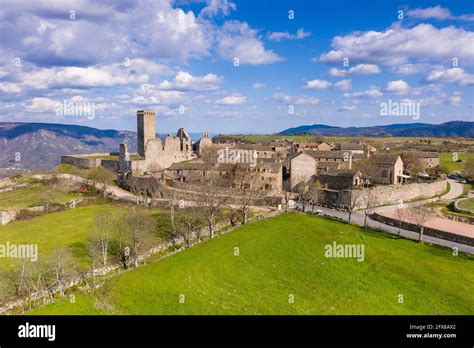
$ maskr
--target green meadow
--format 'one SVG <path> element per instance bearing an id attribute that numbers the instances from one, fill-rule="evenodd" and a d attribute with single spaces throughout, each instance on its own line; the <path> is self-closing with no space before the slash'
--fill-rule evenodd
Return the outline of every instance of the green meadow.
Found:
<path id="1" fill-rule="evenodd" d="M 440 153 L 440 167 L 444 172 L 451 173 L 455 171 L 461 171 L 466 167 L 467 161 L 471 159 L 474 160 L 474 153 L 470 152 L 461 152 L 457 153 L 458 161 L 453 161 L 453 153 L 448 153 Z"/>
<path id="2" fill-rule="evenodd" d="M 24 221 L 15 221 L 0 227 L 0 243 L 21 244 L 38 244 L 38 252 L 41 257 L 47 256 L 59 248 L 68 247 L 79 264 L 87 264 L 85 249 L 87 240 L 93 228 L 95 215 L 103 211 L 111 211 L 119 208 L 116 206 L 104 204 L 105 205 L 92 205 L 80 207 L 59 212 L 55 212 Z M 0 258 L 0 269 L 4 269 L 9 266 L 15 264 L 15 259 Z"/>
<path id="3" fill-rule="evenodd" d="M 29 314 L 259 314 L 468 314 L 474 314 L 474 257 L 462 253 L 455 257 L 449 249 L 414 242 L 378 231 L 368 230 L 338 221 L 297 213 L 287 213 L 276 217 L 251 223 L 223 235 L 161 260 L 122 273 L 107 279 L 103 287 L 92 293 L 83 293 L 75 288 L 75 302 L 71 303 L 68 296 L 51 304 L 32 310 Z M 364 245 L 364 259 L 361 263 L 355 258 L 325 258 L 325 248 L 334 242 L 341 244 Z"/>

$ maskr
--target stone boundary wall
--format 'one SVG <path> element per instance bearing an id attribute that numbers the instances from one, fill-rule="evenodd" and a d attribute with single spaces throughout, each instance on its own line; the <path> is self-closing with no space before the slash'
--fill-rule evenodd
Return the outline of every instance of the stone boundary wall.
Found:
<path id="1" fill-rule="evenodd" d="M 451 241 L 453 242 L 471 246 L 474 246 L 474 239 L 466 236 L 459 235 L 436 229 L 425 227 L 424 230 L 424 235 L 426 235 L 437 238 Z M 385 224 L 393 226 L 398 228 L 400 223 L 399 220 L 391 218 L 374 213 L 370 217 L 374 220 L 378 221 Z M 407 222 L 402 221 L 401 226 L 402 229 L 411 230 L 409 231 L 419 232 L 418 228 L 415 224 Z"/>
<path id="2" fill-rule="evenodd" d="M 376 206 L 392 205 L 401 203 L 408 203 L 412 201 L 431 198 L 431 197 L 443 194 L 446 190 L 447 184 L 447 180 L 439 180 L 429 183 L 414 183 L 399 185 L 378 186 L 371 188 L 352 191 L 352 195 L 351 199 L 356 199 L 356 195 L 361 195 L 366 198 L 370 190 L 372 197 L 375 197 L 376 202 Z M 356 208 L 357 210 L 366 208 L 366 199 L 362 198 Z M 347 197 L 345 201 L 340 203 L 343 204 L 347 202 Z"/>
<path id="3" fill-rule="evenodd" d="M 10 186 L 2 188 L 0 188 L 0 193 L 7 192 L 8 192 L 19 189 L 24 188 L 28 185 L 26 184 L 18 184 L 16 185 Z"/>
<path id="4" fill-rule="evenodd" d="M 87 169 L 97 167 L 101 165 L 109 169 L 115 170 L 115 168 L 118 168 L 118 164 L 114 163 L 119 161 L 115 160 L 110 160 L 99 158 L 86 158 L 89 157 L 93 157 L 104 156 L 102 157 L 113 155 L 117 155 L 117 153 L 89 153 L 91 154 L 77 155 L 61 155 L 61 163 L 68 164 L 75 166 L 81 169 Z"/>
<path id="5" fill-rule="evenodd" d="M 112 170 L 110 171 L 118 172 L 119 170 L 119 161 L 117 160 L 112 160 L 102 159 L 101 161 L 101 165 L 107 169 Z"/>
<path id="6" fill-rule="evenodd" d="M 20 211 L 25 210 L 32 212 L 41 212 L 45 210 L 45 206 L 36 206 L 32 207 L 28 207 L 14 210 L 4 211 L 0 211 L 0 225 L 4 225 L 10 222 L 15 221 L 17 216 Z M 72 200 L 64 203 L 58 204 L 66 209 L 71 208 L 72 204 L 76 205 L 81 203 L 88 199 L 74 199 Z"/>
<path id="7" fill-rule="evenodd" d="M 72 165 L 78 168 L 83 169 L 87 169 L 97 167 L 101 165 L 101 159 L 86 158 L 69 155 L 62 155 L 61 158 L 61 163 L 66 164 Z"/>
<path id="8" fill-rule="evenodd" d="M 464 201 L 471 199 L 474 199 L 471 197 L 467 197 L 469 198 L 463 198 L 455 201 L 453 205 L 455 211 L 460 213 L 465 214 L 471 215 L 474 213 L 470 210 L 464 209 L 459 206 L 459 202 L 460 203 Z"/>

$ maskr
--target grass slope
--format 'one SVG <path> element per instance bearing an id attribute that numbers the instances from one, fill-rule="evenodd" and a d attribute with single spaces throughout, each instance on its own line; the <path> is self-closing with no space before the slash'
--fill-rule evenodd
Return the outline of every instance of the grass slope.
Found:
<path id="1" fill-rule="evenodd" d="M 55 203 L 64 203 L 74 199 L 80 198 L 83 196 L 72 193 L 65 189 L 63 190 L 59 190 L 51 191 L 51 189 L 40 184 L 39 186 L 23 188 L 0 193 L 0 210 L 9 210 L 20 209 L 29 207 L 42 205 L 39 195 L 49 191 L 51 196 L 51 201 Z"/>
<path id="2" fill-rule="evenodd" d="M 84 264 L 85 258 L 83 251 L 85 242 L 90 234 L 94 221 L 94 217 L 98 212 L 107 210 L 120 209 L 111 205 L 90 205 L 53 213 L 42 216 L 26 221 L 16 221 L 0 227 L 0 245 L 8 242 L 12 244 L 38 244 L 38 251 L 41 257 L 47 255 L 59 248 L 69 246 L 79 262 Z M 16 259 L 0 258 L 0 268 L 5 268 L 15 263 Z"/>
<path id="3" fill-rule="evenodd" d="M 450 173 L 463 170 L 466 166 L 467 161 L 470 159 L 474 159 L 474 153 L 470 152 L 464 152 L 466 153 L 459 152 L 458 155 L 459 162 L 453 160 L 453 153 L 448 153 L 440 153 L 440 166 L 441 170 L 446 171 L 444 172 Z"/>
<path id="4" fill-rule="evenodd" d="M 75 303 L 71 304 L 67 298 L 30 312 L 32 314 L 99 314 L 103 313 L 124 314 L 474 314 L 474 286 L 471 280 L 474 276 L 474 258 L 465 255 L 453 256 L 449 250 L 427 245 L 421 245 L 380 232 L 366 231 L 358 227 L 318 217 L 295 213 L 288 213 L 277 217 L 249 224 L 233 232 L 202 244 L 160 261 L 124 273 L 108 280 L 101 290 L 93 294 L 77 294 Z M 325 245 L 333 243 L 365 244 L 365 262 L 359 262 L 355 259 L 324 258 Z M 240 256 L 234 256 L 235 247 L 239 248 Z M 180 295 L 185 295 L 185 303 L 180 303 Z M 289 303 L 289 295 L 294 295 L 294 303 Z M 399 294 L 403 295 L 403 303 L 398 302 Z"/>
<path id="5" fill-rule="evenodd" d="M 460 207 L 464 209 L 469 210 L 472 212 L 474 212 L 474 198 L 473 198 L 460 202 Z"/>

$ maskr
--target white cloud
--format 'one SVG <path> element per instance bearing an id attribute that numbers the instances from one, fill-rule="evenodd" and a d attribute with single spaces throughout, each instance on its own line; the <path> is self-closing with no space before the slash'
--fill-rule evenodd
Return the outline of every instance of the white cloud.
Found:
<path id="1" fill-rule="evenodd" d="M 377 87 L 373 86 L 372 85 L 369 89 L 364 91 L 351 93 L 346 93 L 342 96 L 345 97 L 368 98 L 374 98 L 382 96 L 383 94 Z"/>
<path id="2" fill-rule="evenodd" d="M 290 105 L 290 104 L 299 105 L 315 105 L 320 103 L 319 99 L 314 97 L 306 96 L 292 96 L 286 95 L 282 93 L 276 93 L 278 94 L 274 94 L 273 98 L 278 101 L 285 104 Z"/>
<path id="3" fill-rule="evenodd" d="M 176 106 L 182 104 L 184 104 L 190 100 L 184 92 L 172 90 L 160 90 L 156 85 L 150 84 L 141 84 L 138 90 L 133 91 L 133 96 L 130 102 L 134 104 L 143 105 L 155 105 Z"/>
<path id="4" fill-rule="evenodd" d="M 398 80 L 394 81 L 390 81 L 387 83 L 386 90 L 387 91 L 391 93 L 399 94 L 403 94 L 407 93 L 408 89 L 408 84 L 403 80 Z"/>
<path id="5" fill-rule="evenodd" d="M 422 9 L 423 8 L 418 8 L 411 10 L 407 10 L 407 15 L 414 18 L 426 20 L 426 19 L 447 20 L 458 19 L 468 21 L 474 21 L 474 16 L 471 14 L 456 16 L 452 15 L 449 9 L 441 7 L 440 4 L 436 6 Z"/>
<path id="6" fill-rule="evenodd" d="M 214 26 L 207 22 L 196 17 L 192 11 L 186 11 L 173 5 L 170 1 L 97 2 L 88 0 L 54 2 L 56 3 L 22 0 L 18 6 L 7 4 L 0 9 L 0 18 L 10 18 L 11 20 L 0 22 L 0 31 L 10 34 L 2 42 L 3 47 L 18 54 L 22 59 L 34 62 L 41 66 L 68 65 L 86 65 L 105 64 L 128 57 L 141 56 L 155 59 L 160 58 L 170 58 L 182 60 L 208 55 L 214 39 Z M 76 11 L 76 20 L 70 20 L 68 12 L 72 9 Z M 221 6 L 211 3 L 209 9 L 214 8 Z"/>
<path id="7" fill-rule="evenodd" d="M 217 100 L 213 103 L 220 105 L 239 105 L 245 103 L 246 99 L 246 97 L 242 95 L 238 94 L 233 94 L 235 95 L 228 96 Z"/>
<path id="8" fill-rule="evenodd" d="M 358 105 L 356 102 L 354 102 L 350 104 L 342 104 L 338 110 L 339 111 L 351 111 L 356 109 Z"/>
<path id="9" fill-rule="evenodd" d="M 260 89 L 265 87 L 265 84 L 263 83 L 257 82 L 253 84 L 252 87 L 252 88 L 256 89 Z"/>
<path id="10" fill-rule="evenodd" d="M 335 68 L 331 68 L 329 72 L 330 75 L 336 77 L 341 77 L 350 74 L 373 74 L 380 73 L 381 71 L 379 67 L 377 65 L 373 64 L 358 64 L 356 66 L 346 70 L 339 69 Z"/>
<path id="11" fill-rule="evenodd" d="M 334 86 L 337 89 L 344 91 L 350 90 L 352 87 L 352 83 L 351 79 L 344 79 L 335 83 Z"/>
<path id="12" fill-rule="evenodd" d="M 448 69 L 440 69 L 432 71 L 426 78 L 426 81 L 431 82 L 437 82 L 444 83 L 442 82 L 452 83 L 456 83 L 463 86 L 466 85 L 470 85 L 474 84 L 474 75 L 466 72 L 461 68 L 452 68 Z"/>
<path id="13" fill-rule="evenodd" d="M 416 63 L 414 64 L 410 63 L 406 63 L 408 64 L 404 64 L 397 66 L 393 66 L 391 70 L 395 73 L 397 74 L 404 75 L 412 75 L 426 72 L 426 71 L 432 67 L 432 65 L 424 63 Z"/>
<path id="14" fill-rule="evenodd" d="M 207 6 L 204 7 L 199 14 L 199 16 L 204 17 L 213 17 L 218 15 L 221 14 L 224 16 L 228 16 L 232 10 L 236 11 L 236 7 L 235 3 L 233 3 L 227 0 L 206 0 L 206 2 Z"/>
<path id="15" fill-rule="evenodd" d="M 3 93 L 9 94 L 13 94 L 20 93 L 22 89 L 17 83 L 5 82 L 0 82 L 0 91 Z"/>
<path id="16" fill-rule="evenodd" d="M 412 10 L 408 10 L 407 13 L 408 16 L 421 19 L 430 19 L 430 18 L 442 20 L 448 19 L 452 17 L 452 15 L 449 10 L 438 5 L 434 7 L 424 8 L 426 9 L 417 8 Z"/>
<path id="17" fill-rule="evenodd" d="M 326 89 L 332 85 L 329 81 L 314 79 L 316 80 L 311 80 L 307 82 L 307 83 L 304 87 L 304 89 Z"/>
<path id="18" fill-rule="evenodd" d="M 174 78 L 172 81 L 165 80 L 158 85 L 158 89 L 169 90 L 178 90 L 185 91 L 189 90 L 200 91 L 206 91 L 215 90 L 219 87 L 223 80 L 223 78 L 214 74 L 208 74 L 204 76 L 194 76 L 186 72 L 180 71 Z"/>
<path id="19" fill-rule="evenodd" d="M 454 56 L 468 64 L 474 64 L 474 33 L 463 29 L 451 26 L 439 29 L 429 24 L 420 24 L 411 28 L 407 28 L 396 25 L 382 32 L 372 31 L 356 32 L 343 36 L 336 36 L 332 41 L 332 50 L 322 55 L 316 60 L 340 65 L 344 58 L 350 57 L 351 62 L 361 62 L 380 63 L 392 66 L 410 63 L 411 59 L 422 61 L 429 61 L 436 60 L 440 61 L 451 60 Z"/>
<path id="20" fill-rule="evenodd" d="M 61 67 L 43 68 L 19 73 L 18 78 L 20 81 L 21 86 L 36 89 L 61 88 L 66 88 L 70 87 L 74 88 L 107 87 L 119 85 L 138 84 L 149 82 L 152 77 L 156 77 L 166 72 L 168 68 L 163 65 L 154 63 L 143 59 L 134 59 L 127 62 L 128 66 L 117 63 L 109 65 L 101 65 L 86 67 Z"/>
<path id="21" fill-rule="evenodd" d="M 257 36 L 257 31 L 249 27 L 247 23 L 236 21 L 227 21 L 219 31 L 217 36 L 218 46 L 218 54 L 224 59 L 232 61 L 236 58 L 238 58 L 239 64 L 258 65 L 275 63 L 284 59 L 271 50 L 267 50 Z"/>
<path id="22" fill-rule="evenodd" d="M 268 35 L 268 40 L 280 42 L 279 41 L 286 39 L 289 40 L 300 40 L 305 38 L 311 35 L 311 33 L 310 32 L 306 32 L 303 28 L 297 30 L 296 34 L 291 34 L 287 32 L 270 32 Z"/>
<path id="23" fill-rule="evenodd" d="M 26 106 L 26 110 L 30 112 L 39 112 L 54 111 L 57 105 L 58 105 L 58 101 L 55 101 L 51 99 L 42 97 L 36 97 L 32 99 L 30 104 Z"/>
<path id="24" fill-rule="evenodd" d="M 461 96 L 462 94 L 459 92 L 454 92 L 452 95 L 447 98 L 447 101 L 449 105 L 457 107 L 462 105 L 463 100 Z"/>

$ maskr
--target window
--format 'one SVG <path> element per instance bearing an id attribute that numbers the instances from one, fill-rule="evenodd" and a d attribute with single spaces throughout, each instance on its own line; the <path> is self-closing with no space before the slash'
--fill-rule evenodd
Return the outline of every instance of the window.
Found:
<path id="1" fill-rule="evenodd" d="M 387 170 L 383 170 L 382 173 L 382 177 L 387 178 L 388 176 L 388 171 Z"/>

